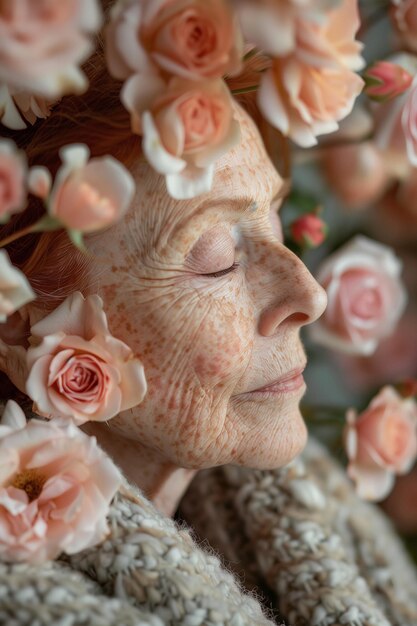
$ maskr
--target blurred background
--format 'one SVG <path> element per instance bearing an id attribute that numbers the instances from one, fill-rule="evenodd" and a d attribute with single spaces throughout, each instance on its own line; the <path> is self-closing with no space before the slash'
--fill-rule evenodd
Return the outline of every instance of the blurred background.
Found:
<path id="1" fill-rule="evenodd" d="M 388 141 L 382 136 L 391 123 L 392 110 L 398 99 L 388 102 L 372 102 L 365 92 L 357 101 L 353 112 L 341 125 L 339 132 L 320 139 L 318 147 L 308 149 L 291 148 L 291 165 L 292 191 L 282 207 L 281 216 L 288 245 L 296 249 L 314 275 L 324 260 L 358 233 L 391 247 L 403 264 L 402 278 L 408 293 L 407 306 L 393 332 L 380 342 L 372 355 L 353 355 L 315 343 L 308 332 L 303 336 L 310 360 L 305 376 L 308 388 L 304 401 L 304 413 L 312 433 L 325 442 L 342 462 L 346 462 L 341 434 L 345 420 L 345 411 L 350 406 L 361 412 L 384 385 L 395 385 L 417 377 L 417 169 L 401 166 L 406 158 L 405 145 L 397 141 L 395 129 Z M 368 67 L 382 59 L 397 59 L 409 66 L 416 62 L 417 31 L 414 35 L 414 44 L 401 38 L 394 26 L 389 2 L 360 1 L 362 24 L 358 39 L 365 43 L 363 53 Z M 410 473 L 397 479 L 393 492 L 380 504 L 392 518 L 417 562 L 417 466 Z M 314 249 L 300 248 L 294 245 L 291 225 L 301 216 L 317 210 L 328 228 L 326 240 Z"/>

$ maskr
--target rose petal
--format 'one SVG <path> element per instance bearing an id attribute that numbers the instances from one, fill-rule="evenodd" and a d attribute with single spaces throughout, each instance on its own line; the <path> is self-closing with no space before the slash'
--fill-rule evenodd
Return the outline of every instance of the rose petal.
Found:
<path id="1" fill-rule="evenodd" d="M 171 155 L 167 152 L 162 143 L 150 112 L 145 111 L 142 116 L 143 141 L 142 145 L 144 153 L 151 166 L 158 172 L 167 176 L 178 174 L 184 170 L 187 164 L 184 160 Z"/>
<path id="2" fill-rule="evenodd" d="M 178 174 L 166 174 L 166 181 L 168 193 L 175 199 L 180 200 L 193 198 L 203 193 L 207 193 L 211 190 L 215 166 L 211 165 L 206 168 L 195 168 L 188 166 L 185 171 Z"/>

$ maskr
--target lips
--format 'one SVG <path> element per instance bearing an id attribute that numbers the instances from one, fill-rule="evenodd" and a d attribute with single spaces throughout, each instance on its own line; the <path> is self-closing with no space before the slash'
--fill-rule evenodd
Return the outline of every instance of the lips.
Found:
<path id="1" fill-rule="evenodd" d="M 302 375 L 306 365 L 293 369 L 283 376 L 259 388 L 254 389 L 246 393 L 283 393 L 289 391 L 295 390 L 304 385 L 304 380 Z"/>

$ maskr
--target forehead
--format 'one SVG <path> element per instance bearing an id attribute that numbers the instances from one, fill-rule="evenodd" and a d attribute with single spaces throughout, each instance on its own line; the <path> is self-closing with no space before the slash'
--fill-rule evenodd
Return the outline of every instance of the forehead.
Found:
<path id="1" fill-rule="evenodd" d="M 251 197 L 254 201 L 271 200 L 279 191 L 282 186 L 283 182 L 268 156 L 259 132 L 254 122 L 242 108 L 236 105 L 235 110 L 235 117 L 239 122 L 241 130 L 241 138 L 240 143 L 224 155 L 216 164 L 213 188 L 213 195 L 228 192 L 231 197 Z"/>
<path id="2" fill-rule="evenodd" d="M 117 232 L 126 244 L 133 242 L 138 253 L 145 255 L 156 248 L 162 249 L 172 241 L 172 237 L 184 228 L 201 230 L 227 212 L 231 211 L 237 218 L 237 213 L 267 206 L 283 187 L 283 182 L 268 156 L 256 125 L 244 110 L 235 104 L 235 116 L 241 126 L 241 138 L 238 144 L 217 161 L 211 191 L 190 200 L 175 200 L 167 194 L 164 178 L 151 169 L 144 161 L 138 162 L 133 172 L 137 185 L 136 197 L 128 213 L 115 229 L 110 229 L 113 243 Z"/>

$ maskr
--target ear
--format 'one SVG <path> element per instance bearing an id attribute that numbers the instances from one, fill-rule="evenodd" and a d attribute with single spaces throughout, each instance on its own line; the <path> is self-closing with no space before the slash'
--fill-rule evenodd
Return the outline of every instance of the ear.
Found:
<path id="1" fill-rule="evenodd" d="M 26 394 L 26 382 L 28 371 L 26 361 L 26 353 L 27 339 L 29 324 L 29 316 L 27 307 L 23 307 L 9 317 L 6 322 L 0 324 L 0 370 L 4 372 L 10 379 L 13 384 L 22 392 Z"/>

